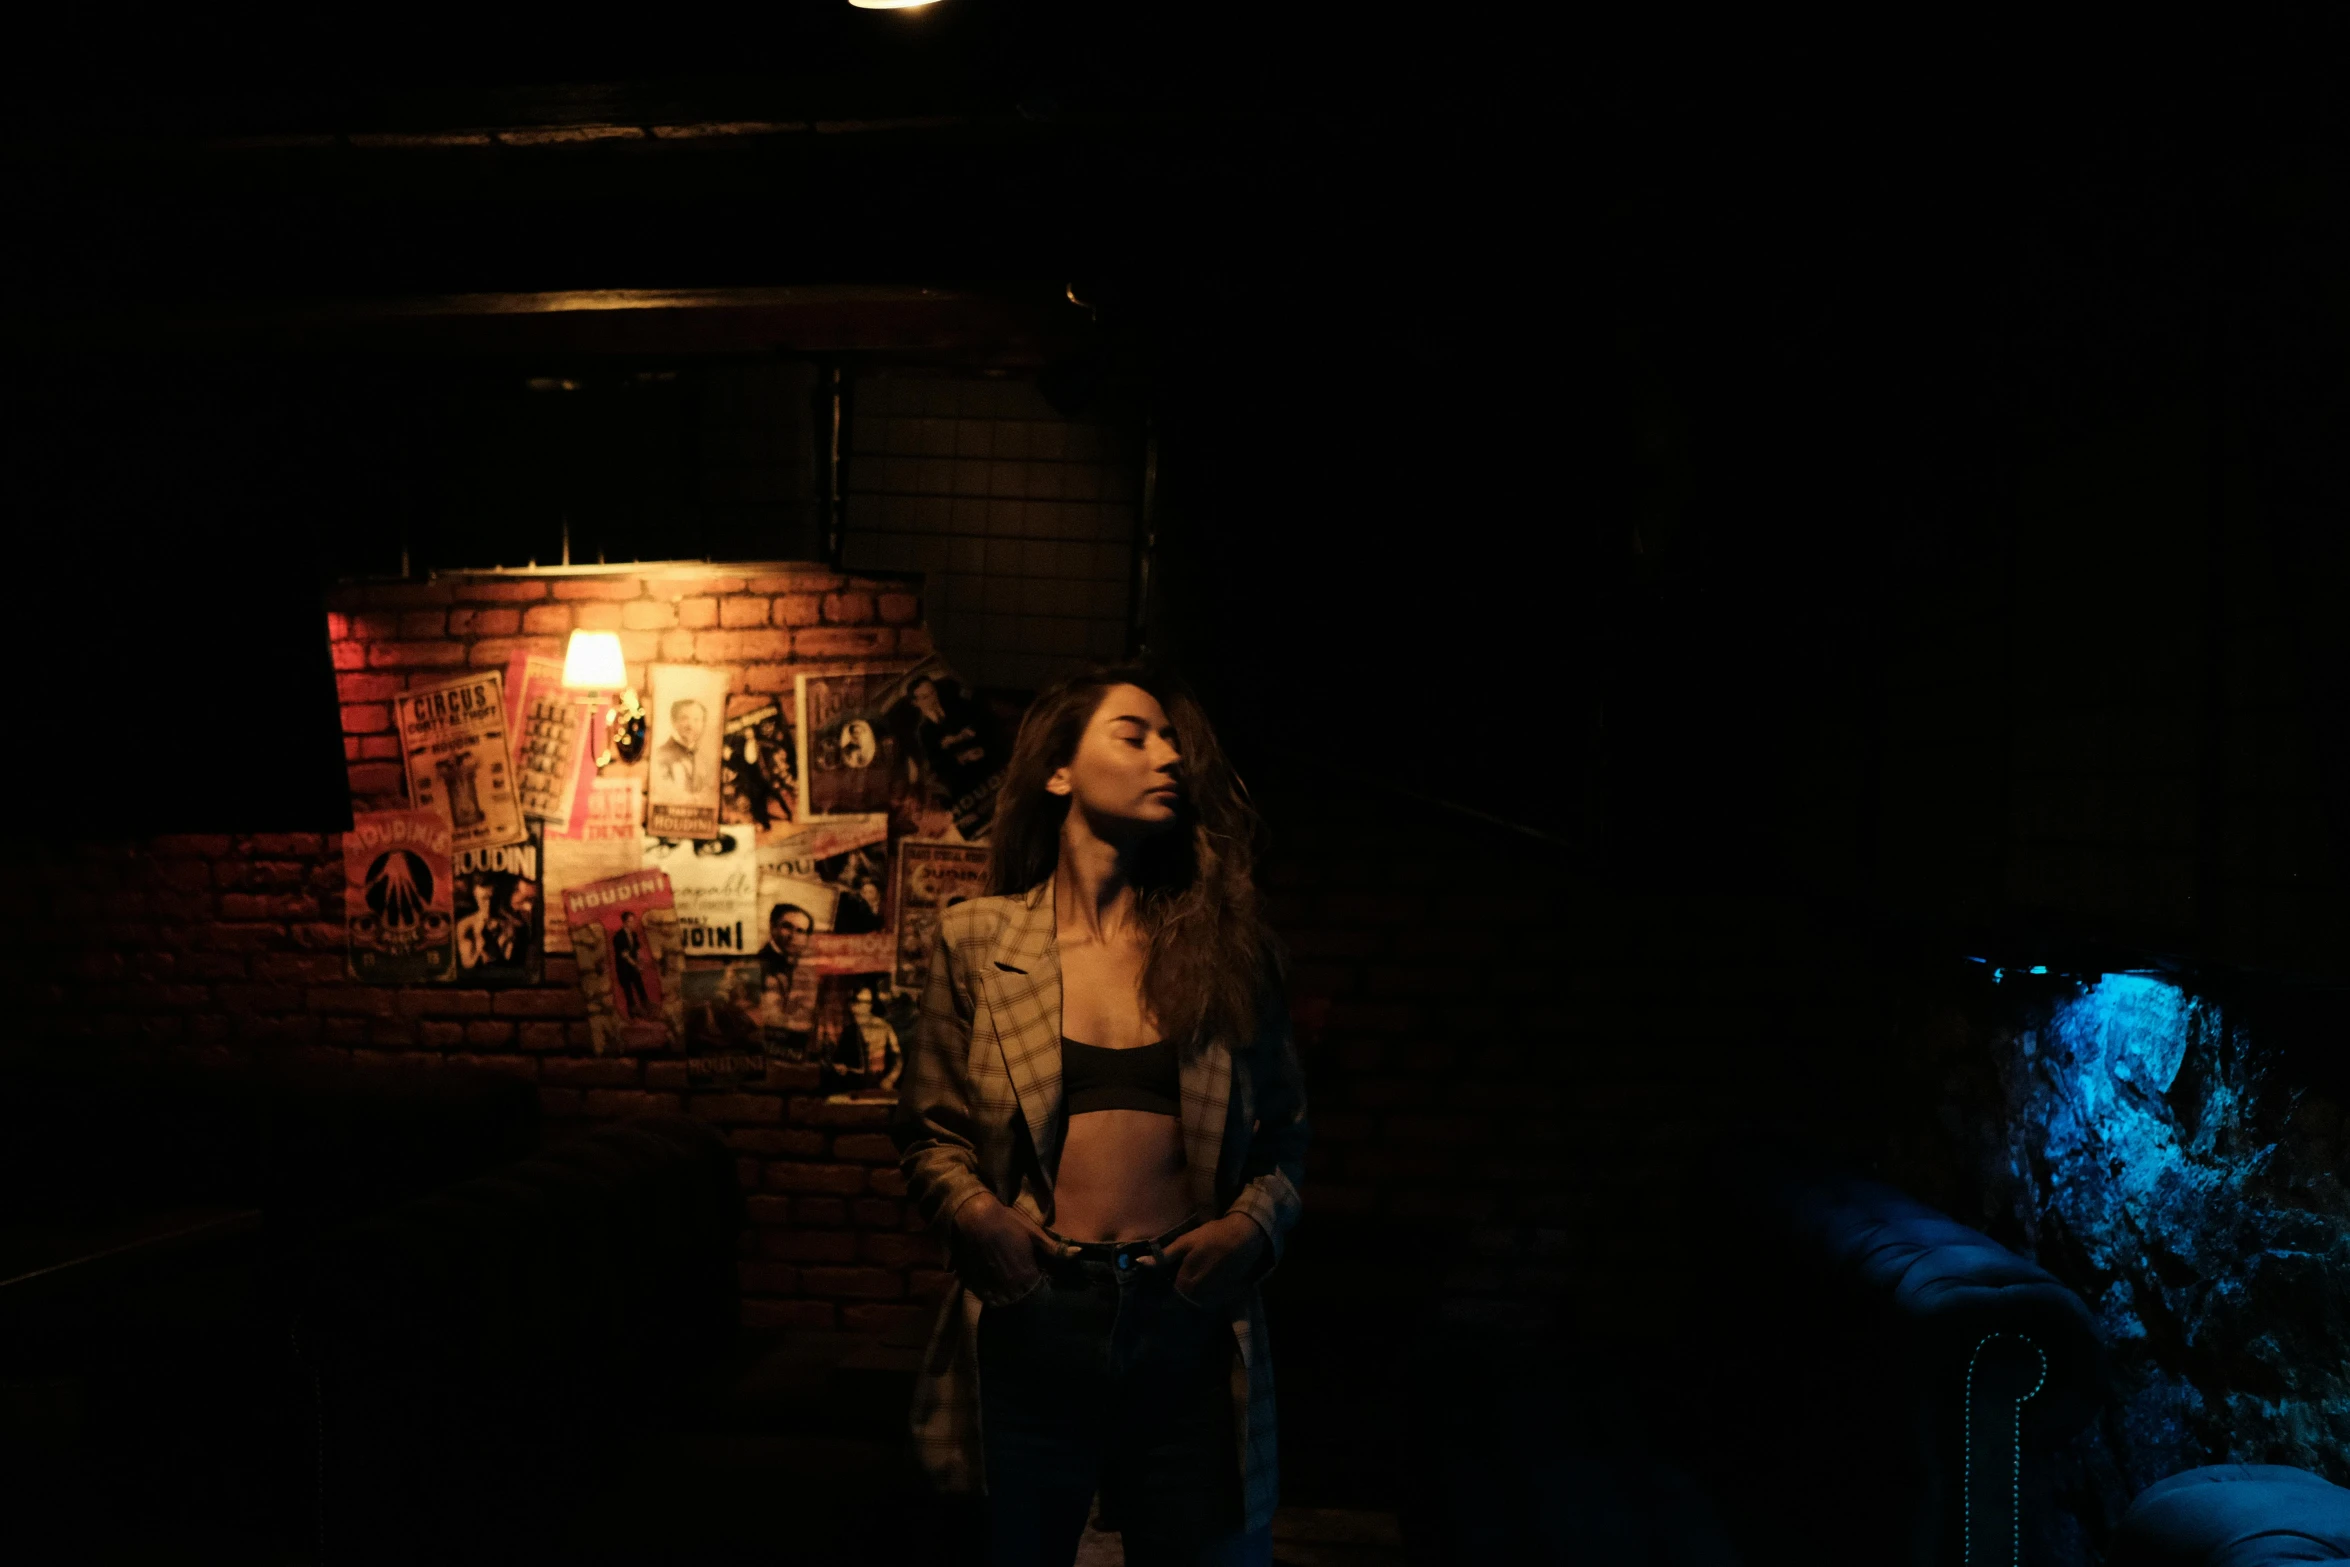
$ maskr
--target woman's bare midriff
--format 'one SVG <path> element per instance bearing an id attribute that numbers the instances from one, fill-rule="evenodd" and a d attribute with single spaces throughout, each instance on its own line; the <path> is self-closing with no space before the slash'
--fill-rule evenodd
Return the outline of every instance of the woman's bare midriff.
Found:
<path id="1" fill-rule="evenodd" d="M 1070 1116 L 1054 1185 L 1053 1231 L 1072 1241 L 1122 1241 L 1155 1238 L 1183 1221 L 1190 1213 L 1181 1125 L 1178 1117 L 1134 1109 L 1100 1109 Z"/>

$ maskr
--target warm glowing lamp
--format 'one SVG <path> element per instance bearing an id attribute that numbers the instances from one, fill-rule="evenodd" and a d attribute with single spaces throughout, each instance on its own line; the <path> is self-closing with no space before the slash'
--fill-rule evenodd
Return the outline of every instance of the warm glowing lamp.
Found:
<path id="1" fill-rule="evenodd" d="M 937 0 L 849 0 L 849 4 L 854 8 L 879 10 L 908 9 L 935 3 Z"/>
<path id="2" fill-rule="evenodd" d="M 630 683 L 618 634 L 608 631 L 573 630 L 567 645 L 562 682 L 566 689 L 602 694 L 619 693 L 612 707 L 600 715 L 605 741 L 596 759 L 599 768 L 617 761 L 633 763 L 642 756 L 648 717 Z"/>

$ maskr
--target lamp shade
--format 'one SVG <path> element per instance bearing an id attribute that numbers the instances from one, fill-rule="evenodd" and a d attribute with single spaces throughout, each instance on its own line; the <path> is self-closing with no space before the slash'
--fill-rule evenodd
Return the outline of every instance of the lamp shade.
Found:
<path id="1" fill-rule="evenodd" d="M 575 630 L 570 633 L 563 670 L 563 686 L 572 689 L 603 691 L 621 690 L 630 684 L 617 632 Z"/>

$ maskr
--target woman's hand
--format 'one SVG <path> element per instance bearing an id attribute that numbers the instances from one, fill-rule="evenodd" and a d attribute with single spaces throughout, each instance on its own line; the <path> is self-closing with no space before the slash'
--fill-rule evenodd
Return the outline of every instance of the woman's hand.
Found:
<path id="1" fill-rule="evenodd" d="M 1173 1287 L 1177 1294 L 1198 1307 L 1213 1308 L 1227 1304 L 1242 1292 L 1253 1272 L 1262 1250 L 1269 1242 L 1263 1230 L 1246 1215 L 1234 1213 L 1198 1226 L 1162 1248 L 1160 1256 L 1139 1258 L 1141 1266 L 1172 1266 L 1176 1271 Z"/>
<path id="2" fill-rule="evenodd" d="M 972 1197 L 955 1210 L 953 1224 L 957 1239 L 956 1265 L 966 1285 L 988 1306 L 1005 1306 L 1022 1298 L 1036 1285 L 1044 1265 L 1069 1253 L 1028 1216 L 985 1193 Z"/>

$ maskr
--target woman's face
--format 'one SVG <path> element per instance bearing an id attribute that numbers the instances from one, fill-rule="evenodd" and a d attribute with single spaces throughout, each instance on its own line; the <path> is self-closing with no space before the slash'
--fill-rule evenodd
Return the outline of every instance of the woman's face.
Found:
<path id="1" fill-rule="evenodd" d="M 1156 698 L 1137 686 L 1111 686 L 1086 724 L 1070 762 L 1053 773 L 1045 786 L 1050 792 L 1068 797 L 1098 833 L 1111 838 L 1144 837 L 1173 825 L 1177 818 L 1181 797 L 1181 764 L 1173 727 Z"/>

